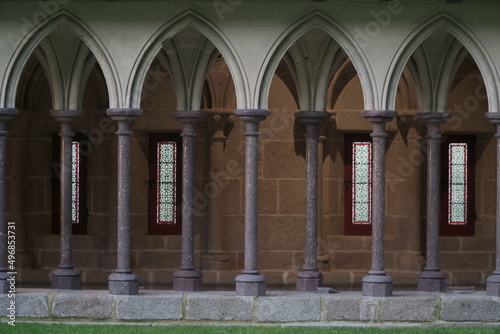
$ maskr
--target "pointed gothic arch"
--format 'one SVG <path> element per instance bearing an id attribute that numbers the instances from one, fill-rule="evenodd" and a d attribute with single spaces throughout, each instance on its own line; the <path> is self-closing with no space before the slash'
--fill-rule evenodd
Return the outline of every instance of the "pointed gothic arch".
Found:
<path id="1" fill-rule="evenodd" d="M 388 72 L 382 94 L 383 99 L 382 104 L 387 110 L 394 110 L 398 83 L 405 66 L 414 52 L 427 38 L 440 29 L 444 29 L 457 39 L 473 57 L 484 79 L 488 97 L 489 112 L 498 112 L 500 104 L 499 95 L 496 89 L 496 83 L 500 82 L 498 72 L 490 56 L 477 37 L 474 36 L 472 32 L 467 29 L 465 25 L 455 18 L 446 13 L 441 13 L 431 18 L 427 19 L 410 34 L 408 36 L 397 52 Z"/>
<path id="2" fill-rule="evenodd" d="M 16 98 L 17 88 L 20 78 L 21 73 L 28 59 L 40 42 L 60 25 L 65 25 L 71 30 L 84 42 L 94 55 L 103 72 L 107 85 L 109 97 L 109 107 L 116 107 L 120 106 L 122 99 L 117 71 L 107 50 L 96 34 L 82 21 L 75 15 L 64 9 L 61 9 L 47 18 L 48 19 L 33 28 L 23 39 L 17 48 L 9 64 L 5 75 L 3 79 L 0 93 L 0 105 L 7 107 L 14 107 Z"/>
<path id="3" fill-rule="evenodd" d="M 365 109 L 373 109 L 375 105 L 375 97 L 377 96 L 376 87 L 371 69 L 365 56 L 360 47 L 345 29 L 334 19 L 318 11 L 312 11 L 298 20 L 285 31 L 276 42 L 271 49 L 265 60 L 259 75 L 257 89 L 260 91 L 255 95 L 258 100 L 257 105 L 261 108 L 266 109 L 268 101 L 268 96 L 269 90 L 273 76 L 281 60 L 291 45 L 308 31 L 314 28 L 319 28 L 323 30 L 333 38 L 340 46 L 351 60 L 360 77 L 363 93 Z"/>
<path id="4" fill-rule="evenodd" d="M 142 87 L 148 70 L 154 59 L 163 47 L 164 43 L 188 26 L 195 29 L 210 40 L 226 61 L 235 85 L 238 107 L 245 108 L 250 95 L 247 82 L 240 59 L 229 41 L 218 28 L 207 19 L 198 13 L 192 10 L 187 10 L 174 17 L 168 22 L 161 26 L 152 36 L 142 50 L 136 63 L 133 69 L 129 83 L 127 87 L 126 100 L 129 106 L 133 108 L 139 108 L 140 104 Z"/>

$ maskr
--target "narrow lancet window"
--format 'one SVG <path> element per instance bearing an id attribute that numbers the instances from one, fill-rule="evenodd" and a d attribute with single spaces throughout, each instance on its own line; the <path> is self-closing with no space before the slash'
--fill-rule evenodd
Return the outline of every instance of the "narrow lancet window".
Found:
<path id="1" fill-rule="evenodd" d="M 352 224 L 371 224 L 371 171 L 372 167 L 371 154 L 371 150 L 372 144 L 369 142 L 354 142 L 352 145 L 352 202 Z"/>
<path id="2" fill-rule="evenodd" d="M 72 188 L 71 186 L 72 192 L 72 223 L 77 225 L 80 221 L 80 183 L 80 143 L 77 141 L 73 141 L 72 144 L 72 182 L 71 180 Z"/>
<path id="3" fill-rule="evenodd" d="M 463 225 L 467 223 L 467 163 L 467 143 L 451 143 L 448 150 L 449 160 L 448 189 L 448 224 L 453 225 Z"/>
<path id="4" fill-rule="evenodd" d="M 176 209 L 176 197 L 177 191 L 176 176 L 177 172 L 176 168 L 177 144 L 175 141 L 161 141 L 157 143 L 157 203 L 157 224 L 176 224 L 176 218 L 177 214 Z"/>

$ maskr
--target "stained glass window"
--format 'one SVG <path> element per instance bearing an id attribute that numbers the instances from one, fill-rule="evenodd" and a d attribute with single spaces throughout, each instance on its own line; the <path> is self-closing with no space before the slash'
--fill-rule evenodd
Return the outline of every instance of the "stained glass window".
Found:
<path id="1" fill-rule="evenodd" d="M 372 167 L 371 156 L 371 142 L 353 142 L 352 147 L 352 224 L 371 224 L 371 171 Z"/>
<path id="2" fill-rule="evenodd" d="M 157 143 L 157 177 L 156 181 L 157 191 L 157 224 L 176 224 L 176 198 L 177 188 L 176 180 L 177 168 L 176 164 L 177 150 L 177 143 L 174 141 L 161 141 Z"/>
<path id="3" fill-rule="evenodd" d="M 448 148 L 449 162 L 448 185 L 448 224 L 453 225 L 463 225 L 467 223 L 467 155 L 467 143 L 451 143 Z"/>
<path id="4" fill-rule="evenodd" d="M 77 141 L 72 141 L 72 179 L 71 183 L 72 187 L 72 224 L 78 224 L 80 219 L 79 220 L 80 214 L 80 205 L 79 201 L 80 195 L 80 184 L 79 186 L 80 178 L 80 143 Z"/>

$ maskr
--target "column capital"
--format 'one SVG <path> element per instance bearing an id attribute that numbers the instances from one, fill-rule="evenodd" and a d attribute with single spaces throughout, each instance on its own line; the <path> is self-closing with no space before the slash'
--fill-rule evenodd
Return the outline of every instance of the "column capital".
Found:
<path id="1" fill-rule="evenodd" d="M 0 108 L 0 122 L 5 122 L 10 120 L 16 115 L 20 112 L 19 111 L 17 108 Z"/>
<path id="2" fill-rule="evenodd" d="M 365 118 L 367 122 L 368 121 L 374 123 L 383 123 L 392 121 L 393 118 L 397 116 L 397 112 L 393 110 L 364 110 L 362 111 L 361 112 L 361 116 Z"/>
<path id="3" fill-rule="evenodd" d="M 304 123 L 318 123 L 318 124 L 326 121 L 336 114 L 323 111 L 300 111 L 296 113 L 295 112 L 294 116 L 299 122 Z"/>
<path id="4" fill-rule="evenodd" d="M 206 114 L 203 111 L 199 110 L 178 110 L 173 112 L 172 116 L 178 121 L 182 123 L 194 123 L 198 122 L 202 119 L 205 118 Z"/>
<path id="5" fill-rule="evenodd" d="M 417 113 L 416 114 L 416 118 L 420 121 L 425 123 L 429 123 L 442 124 L 446 122 L 450 117 L 451 119 L 451 115 L 447 113 L 435 112 L 419 112 Z"/>
<path id="6" fill-rule="evenodd" d="M 82 110 L 52 110 L 49 112 L 50 116 L 54 117 L 57 121 L 64 122 L 72 122 L 76 120 L 78 118 L 84 116 L 84 111 Z"/>
<path id="7" fill-rule="evenodd" d="M 234 123 L 234 117 L 233 113 L 226 110 L 215 110 L 212 109 L 208 110 L 204 110 L 207 116 L 206 121 L 209 133 L 210 141 L 225 141 L 226 137 L 225 133 L 229 132 Z"/>
<path id="8" fill-rule="evenodd" d="M 234 111 L 234 115 L 235 115 L 243 121 L 246 122 L 258 122 L 263 121 L 266 117 L 270 115 L 269 111 L 265 109 L 239 109 Z"/>
<path id="9" fill-rule="evenodd" d="M 111 108 L 107 109 L 106 113 L 112 120 L 119 121 L 132 121 L 136 120 L 139 116 L 143 114 L 143 110 L 138 108 Z"/>

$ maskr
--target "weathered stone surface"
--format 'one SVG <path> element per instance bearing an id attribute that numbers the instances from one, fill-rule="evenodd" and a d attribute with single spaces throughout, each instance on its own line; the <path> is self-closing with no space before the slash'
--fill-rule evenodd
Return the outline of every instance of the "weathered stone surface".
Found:
<path id="1" fill-rule="evenodd" d="M 378 320 L 379 308 L 379 303 L 380 299 L 363 297 L 360 292 L 341 292 L 340 294 L 330 295 L 324 295 L 325 307 L 325 321 L 374 321 Z"/>
<path id="2" fill-rule="evenodd" d="M 9 299 L 9 294 L 0 294 L 0 317 L 4 317 L 8 315 L 12 312 L 16 317 L 44 318 L 48 317 L 48 305 L 47 300 L 48 292 L 40 292 L 29 290 L 28 293 L 17 293 Z M 12 308 L 11 300 L 15 303 Z M 13 310 L 8 310 L 9 307 Z"/>
<path id="3" fill-rule="evenodd" d="M 445 294 L 439 295 L 442 299 L 441 305 L 440 319 L 447 321 L 500 321 L 500 300 L 495 297 L 487 297 L 484 292 L 480 292 L 473 295 Z"/>
<path id="4" fill-rule="evenodd" d="M 192 293 L 187 296 L 186 319 L 189 320 L 228 320 L 251 321 L 253 316 L 253 309 L 254 297 L 239 296 L 235 296 L 234 293 L 217 293 L 217 295 L 200 293 Z"/>
<path id="5" fill-rule="evenodd" d="M 156 290 L 153 295 L 150 290 L 147 295 L 120 297 L 116 297 L 117 302 L 117 319 L 134 320 L 182 320 L 182 293 L 164 293 Z"/>
<path id="6" fill-rule="evenodd" d="M 268 297 L 261 297 L 257 300 L 256 317 L 256 321 L 267 322 L 280 322 L 303 321 L 320 321 L 321 305 L 321 301 L 320 296 L 313 294 L 288 294 L 285 296 L 274 293 L 270 293 Z"/>
<path id="7" fill-rule="evenodd" d="M 432 321 L 436 319 L 437 305 L 437 300 L 435 296 L 403 295 L 385 299 L 382 302 L 382 314 L 381 316 L 383 321 Z"/>
<path id="8" fill-rule="evenodd" d="M 83 292 L 69 292 L 56 294 L 52 304 L 52 315 L 55 317 L 65 317 L 88 318 L 98 319 L 111 318 L 113 313 L 113 299 L 111 296 L 98 292 L 87 291 Z"/>

